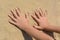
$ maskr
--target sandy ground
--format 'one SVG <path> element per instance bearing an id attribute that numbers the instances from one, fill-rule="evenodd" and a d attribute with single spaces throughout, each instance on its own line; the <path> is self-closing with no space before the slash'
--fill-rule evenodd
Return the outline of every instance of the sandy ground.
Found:
<path id="1" fill-rule="evenodd" d="M 47 16 L 49 20 L 49 21 L 51 24 L 60 26 L 60 0 L 0 0 L 0 40 L 24 40 L 22 33 L 19 29 L 8 23 L 8 19 L 9 19 L 7 15 L 10 13 L 10 9 L 13 9 L 17 7 L 21 8 L 21 10 L 27 12 L 27 11 L 31 13 L 32 15 L 32 11 L 36 9 L 37 8 L 42 8 L 44 10 L 45 8 L 48 12 L 48 15 Z M 56 39 L 59 40 L 60 39 L 60 35 L 59 34 L 55 34 Z M 31 24 L 35 23 L 33 22 L 31 18 Z"/>

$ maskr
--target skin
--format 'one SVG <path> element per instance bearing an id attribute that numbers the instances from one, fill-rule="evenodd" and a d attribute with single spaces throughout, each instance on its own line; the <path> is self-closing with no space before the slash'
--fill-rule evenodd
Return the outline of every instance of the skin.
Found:
<path id="1" fill-rule="evenodd" d="M 46 18 L 47 14 L 47 13 L 46 9 L 44 13 L 40 7 L 39 9 L 35 11 L 35 15 L 32 15 L 33 20 L 35 20 L 35 22 L 39 25 L 34 25 L 34 28 L 44 30 L 54 32 L 60 33 L 60 27 L 51 25 L 48 21 L 47 16 Z"/>
<path id="2" fill-rule="evenodd" d="M 11 23 L 17 26 L 21 29 L 23 30 L 31 36 L 37 39 L 38 40 L 54 40 L 54 39 L 45 33 L 41 30 L 40 31 L 35 28 L 31 25 L 30 26 L 28 15 L 26 14 L 22 14 L 22 13 L 19 8 L 15 8 L 17 9 L 11 10 L 11 14 L 8 15 L 10 19 L 9 22 L 10 23 Z"/>

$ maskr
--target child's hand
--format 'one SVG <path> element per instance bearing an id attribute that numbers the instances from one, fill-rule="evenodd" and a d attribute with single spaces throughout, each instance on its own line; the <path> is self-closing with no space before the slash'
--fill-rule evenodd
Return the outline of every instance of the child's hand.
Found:
<path id="1" fill-rule="evenodd" d="M 11 14 L 8 15 L 10 18 L 9 22 L 17 26 L 21 29 L 23 30 L 28 27 L 32 25 L 29 24 L 29 19 L 27 14 L 23 15 L 25 14 L 22 14 L 19 8 L 15 8 L 17 9 L 11 10 Z"/>
<path id="2" fill-rule="evenodd" d="M 42 29 L 47 28 L 49 24 L 48 21 L 47 17 L 46 16 L 47 10 L 46 12 L 46 9 L 44 13 L 41 8 L 39 9 L 34 11 L 35 15 L 32 15 L 32 17 L 38 25 L 39 26 L 34 25 L 34 27 L 38 29 Z"/>

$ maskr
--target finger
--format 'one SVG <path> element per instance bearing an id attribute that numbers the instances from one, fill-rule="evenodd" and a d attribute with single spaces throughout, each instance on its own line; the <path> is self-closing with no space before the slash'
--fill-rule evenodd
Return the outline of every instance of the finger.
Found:
<path id="1" fill-rule="evenodd" d="M 12 14 L 15 19 L 16 17 L 13 11 L 11 9 L 10 11 Z"/>
<path id="2" fill-rule="evenodd" d="M 19 12 L 21 12 L 20 8 L 17 8 Z"/>
<path id="3" fill-rule="evenodd" d="M 20 8 L 17 8 L 18 15 L 21 17 L 25 17 L 26 16 L 22 13 L 24 12 L 21 12 Z"/>
<path id="4" fill-rule="evenodd" d="M 8 16 L 12 21 L 16 22 L 16 20 L 13 16 L 9 14 Z"/>
<path id="5" fill-rule="evenodd" d="M 25 17 L 26 19 L 28 15 L 26 14 L 28 13 L 25 13 Z"/>
<path id="6" fill-rule="evenodd" d="M 35 15 L 31 15 L 31 17 L 32 17 L 34 21 L 38 23 L 39 21 L 39 20 Z"/>
<path id="7" fill-rule="evenodd" d="M 28 11 L 26 14 L 25 12 L 25 16 L 27 19 L 30 15 Z"/>
<path id="8" fill-rule="evenodd" d="M 19 15 L 20 17 L 20 11 L 17 7 L 15 10 L 18 17 Z"/>
<path id="9" fill-rule="evenodd" d="M 25 17 L 29 22 L 29 14 L 27 13 L 25 13 Z"/>
<path id="10" fill-rule="evenodd" d="M 44 15 L 45 16 L 48 14 L 46 9 Z"/>
<path id="11" fill-rule="evenodd" d="M 37 18 L 41 17 L 40 16 L 38 11 L 37 8 L 34 12 Z"/>
<path id="12" fill-rule="evenodd" d="M 9 23 L 15 25 L 17 24 L 13 21 L 11 20 L 10 20 L 9 19 Z"/>
<path id="13" fill-rule="evenodd" d="M 42 10 L 43 9 L 39 8 L 39 12 L 40 16 L 43 16 L 44 15 Z"/>
<path id="14" fill-rule="evenodd" d="M 42 27 L 35 25 L 33 27 L 39 30 L 42 30 Z"/>
<path id="15" fill-rule="evenodd" d="M 13 10 L 11 10 L 12 15 L 16 18 L 18 18 L 17 14 L 16 13 L 14 8 Z"/>

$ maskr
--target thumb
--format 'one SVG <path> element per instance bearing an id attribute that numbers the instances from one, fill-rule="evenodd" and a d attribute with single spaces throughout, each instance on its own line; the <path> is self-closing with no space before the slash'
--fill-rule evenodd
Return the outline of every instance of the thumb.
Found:
<path id="1" fill-rule="evenodd" d="M 39 26 L 35 25 L 33 27 L 39 30 L 42 30 L 43 28 Z"/>

